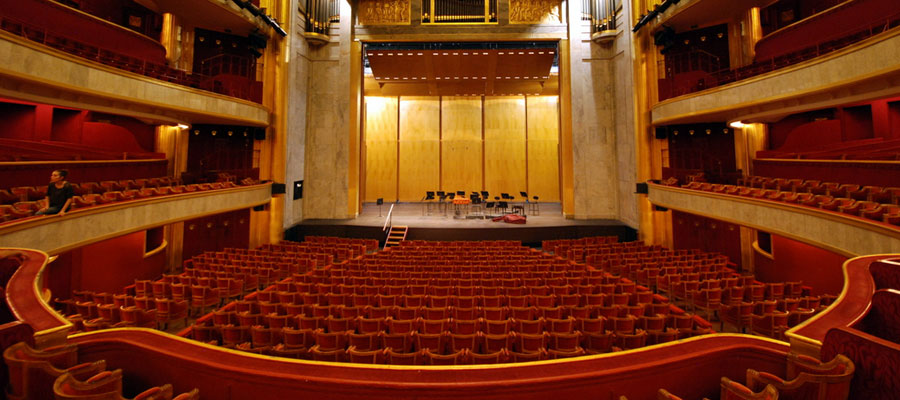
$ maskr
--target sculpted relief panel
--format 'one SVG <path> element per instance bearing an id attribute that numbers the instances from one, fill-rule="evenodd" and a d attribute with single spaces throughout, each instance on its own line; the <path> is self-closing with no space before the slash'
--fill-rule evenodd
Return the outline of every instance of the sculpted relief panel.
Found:
<path id="1" fill-rule="evenodd" d="M 364 25 L 404 25 L 410 23 L 410 0 L 360 0 L 358 9 L 359 14 L 358 19 L 359 24 Z"/>
<path id="2" fill-rule="evenodd" d="M 509 22 L 515 24 L 561 23 L 562 21 L 560 10 L 561 4 L 561 0 L 509 0 Z"/>

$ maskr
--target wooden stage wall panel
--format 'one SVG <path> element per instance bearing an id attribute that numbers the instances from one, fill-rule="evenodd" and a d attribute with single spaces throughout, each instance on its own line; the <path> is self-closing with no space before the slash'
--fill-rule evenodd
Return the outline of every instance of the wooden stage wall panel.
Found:
<path id="1" fill-rule="evenodd" d="M 527 147 L 528 191 L 529 197 L 539 196 L 540 201 L 551 202 L 560 202 L 559 165 L 559 133 L 558 100 L 557 96 L 528 96 L 527 101 Z"/>
<path id="2" fill-rule="evenodd" d="M 494 196 L 503 192 L 518 196 L 520 191 L 527 191 L 530 197 L 537 195 L 541 201 L 556 202 L 560 201 L 558 99 L 554 96 L 513 96 L 481 98 L 461 97 L 375 97 L 366 97 L 365 154 L 365 202 L 372 202 L 380 197 L 388 201 L 420 201 L 427 191 L 488 191 Z"/>
<path id="3" fill-rule="evenodd" d="M 441 172 L 441 188 L 445 191 L 458 191 L 463 190 L 468 192 L 482 190 L 482 179 L 483 175 L 482 158 L 483 151 L 482 142 L 482 98 L 462 97 L 443 97 L 441 103 L 441 136 L 442 141 L 441 152 L 442 165 Z"/>
<path id="4" fill-rule="evenodd" d="M 426 192 L 440 190 L 440 101 L 438 97 L 400 97 L 400 108 L 399 137 L 400 142 L 399 159 L 399 201 L 420 201 Z"/>
<path id="5" fill-rule="evenodd" d="M 490 97 L 485 99 L 484 106 L 484 158 L 485 162 L 484 173 L 484 189 L 494 196 L 505 192 L 517 197 L 520 191 L 526 191 L 526 142 L 525 97 Z"/>
<path id="6" fill-rule="evenodd" d="M 364 202 L 374 202 L 378 197 L 390 202 L 397 198 L 397 174 L 398 158 L 397 145 L 398 123 L 398 97 L 366 97 L 365 145 L 366 173 Z"/>

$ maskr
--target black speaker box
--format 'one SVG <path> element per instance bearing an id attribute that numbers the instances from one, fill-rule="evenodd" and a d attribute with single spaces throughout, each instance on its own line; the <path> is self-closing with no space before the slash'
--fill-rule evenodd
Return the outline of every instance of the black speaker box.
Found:
<path id="1" fill-rule="evenodd" d="M 257 140 L 261 141 L 266 139 L 266 132 L 265 128 L 254 128 L 253 131 L 253 135 L 255 140 Z"/>
<path id="2" fill-rule="evenodd" d="M 303 180 L 299 180 L 294 182 L 293 195 L 293 200 L 295 200 L 302 199 L 303 193 Z"/>
<path id="3" fill-rule="evenodd" d="M 668 135 L 668 127 L 664 126 L 660 127 L 656 127 L 655 130 L 655 138 L 658 139 L 666 139 Z"/>
<path id="4" fill-rule="evenodd" d="M 637 183 L 636 185 L 636 189 L 635 193 L 638 194 L 648 194 L 648 184 L 646 183 Z"/>
<path id="5" fill-rule="evenodd" d="M 271 187 L 271 191 L 272 195 L 283 194 L 287 193 L 286 192 L 286 187 L 284 183 L 273 183 Z"/>
<path id="6" fill-rule="evenodd" d="M 654 205 L 653 208 L 654 211 L 659 211 L 664 212 L 669 210 L 670 209 L 660 206 Z"/>

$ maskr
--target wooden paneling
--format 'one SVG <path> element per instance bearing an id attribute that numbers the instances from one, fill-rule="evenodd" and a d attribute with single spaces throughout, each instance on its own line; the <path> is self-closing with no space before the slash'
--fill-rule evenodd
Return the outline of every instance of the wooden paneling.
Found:
<path id="1" fill-rule="evenodd" d="M 366 106 L 365 136 L 366 152 L 366 167 L 365 196 L 364 201 L 373 202 L 378 198 L 383 198 L 387 201 L 394 201 L 397 197 L 397 178 L 398 156 L 397 145 L 398 123 L 398 99 L 390 97 L 366 97 Z"/>
<path id="2" fill-rule="evenodd" d="M 449 191 L 464 190 L 468 192 L 482 189 L 482 105 L 481 98 L 459 97 L 444 97 L 441 103 L 442 145 L 441 149 L 442 167 L 441 171 L 442 179 L 441 185 L 442 190 Z"/>
<path id="3" fill-rule="evenodd" d="M 400 98 L 366 97 L 366 201 L 371 202 L 380 197 L 388 201 L 420 201 L 427 191 L 489 191 L 492 197 L 504 192 L 518 197 L 521 190 L 539 196 L 541 201 L 556 202 L 560 201 L 558 100 L 556 96 L 532 97 L 480 97 L 404 97 Z"/>
<path id="4" fill-rule="evenodd" d="M 434 191 L 439 189 L 440 181 L 440 100 L 436 97 L 402 97 L 400 101 L 399 150 L 399 201 L 420 201 L 424 195 L 425 191 Z"/>
<path id="5" fill-rule="evenodd" d="M 485 190 L 489 191 L 493 197 L 505 192 L 517 196 L 519 192 L 527 190 L 526 185 L 526 142 L 525 97 L 492 97 L 485 99 L 484 108 L 484 122 L 485 126 L 484 145 L 485 162 L 484 173 Z"/>
<path id="6" fill-rule="evenodd" d="M 527 97 L 527 147 L 528 191 L 529 197 L 539 196 L 541 202 L 560 202 L 559 171 L 559 133 L 558 100 L 556 96 Z"/>

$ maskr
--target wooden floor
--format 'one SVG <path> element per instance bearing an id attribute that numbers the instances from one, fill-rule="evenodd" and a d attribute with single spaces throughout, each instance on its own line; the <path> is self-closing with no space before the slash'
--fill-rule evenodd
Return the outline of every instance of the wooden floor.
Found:
<path id="1" fill-rule="evenodd" d="M 287 240 L 299 240 L 308 235 L 317 235 L 379 239 L 382 244 L 387 234 L 381 229 L 386 226 L 409 226 L 408 240 L 519 240 L 527 245 L 538 247 L 541 240 L 616 235 L 622 241 L 634 240 L 637 234 L 635 230 L 616 220 L 599 219 L 587 220 L 567 219 L 562 213 L 560 203 L 540 203 L 535 210 L 530 204 L 525 206 L 526 214 L 526 224 L 513 224 L 491 221 L 492 217 L 504 215 L 502 213 L 488 212 L 472 207 L 456 210 L 452 204 L 441 207 L 437 204 L 413 203 L 395 203 L 391 211 L 391 204 L 377 205 L 373 203 L 365 203 L 359 216 L 355 219 L 335 220 L 305 220 L 284 232 Z"/>

